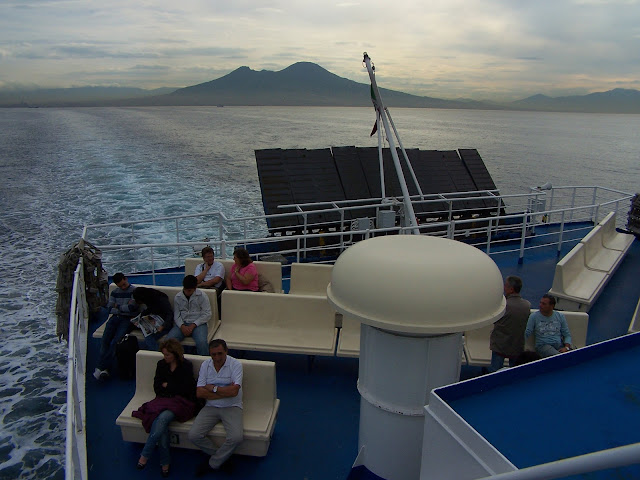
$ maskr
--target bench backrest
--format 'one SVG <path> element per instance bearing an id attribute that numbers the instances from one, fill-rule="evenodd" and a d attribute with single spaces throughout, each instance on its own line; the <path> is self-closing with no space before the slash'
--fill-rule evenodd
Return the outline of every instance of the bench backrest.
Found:
<path id="1" fill-rule="evenodd" d="M 294 326 L 297 330 L 307 330 L 312 331 L 316 328 L 335 328 L 335 312 L 325 297 L 306 295 L 252 292 L 246 291 L 235 291 L 225 290 L 222 294 L 222 319 L 223 325 L 235 322 L 259 325 L 260 327 L 289 329 Z"/>
<path id="2" fill-rule="evenodd" d="M 603 233 L 601 225 L 597 225 L 579 242 L 584 245 L 585 259 L 585 264 L 589 265 L 590 263 L 604 247 L 603 238 L 602 239 Z"/>
<path id="3" fill-rule="evenodd" d="M 181 287 L 150 285 L 142 285 L 134 284 L 135 287 L 145 287 L 154 289 L 162 292 L 167 295 L 172 308 L 174 308 L 174 301 L 176 294 L 182 290 L 182 287 Z M 216 291 L 213 289 L 202 289 L 201 291 L 207 295 L 210 303 L 212 314 L 212 321 L 214 322 L 218 320 L 217 295 Z M 116 288 L 115 284 L 111 283 L 109 289 L 109 295 Z M 211 325 L 211 321 L 208 323 Z"/>
<path id="4" fill-rule="evenodd" d="M 601 227 L 603 236 L 605 238 L 612 236 L 616 234 L 616 217 L 615 212 L 612 211 L 600 221 L 598 225 Z"/>
<path id="5" fill-rule="evenodd" d="M 275 292 L 278 293 L 282 291 L 282 265 L 278 262 L 254 261 L 258 274 L 268 280 L 273 286 Z M 197 265 L 203 263 L 202 258 L 190 257 L 185 259 L 185 275 L 193 275 Z M 234 263 L 233 259 L 223 259 L 217 258 L 214 260 L 222 263 L 225 269 L 225 277 L 229 275 L 231 271 L 231 267 Z"/>
<path id="6" fill-rule="evenodd" d="M 243 366 L 243 405 L 244 409 L 258 407 L 259 405 L 272 406 L 274 401 L 277 397 L 276 384 L 276 371 L 275 362 L 239 359 Z M 154 399 L 153 381 L 158 360 L 164 359 L 162 353 L 144 350 L 140 350 L 136 355 L 136 395 L 142 394 L 142 398 Z M 201 364 L 210 357 L 185 354 L 185 358 L 192 363 L 194 371 L 194 378 L 197 380 Z"/>
<path id="7" fill-rule="evenodd" d="M 291 263 L 291 277 L 289 293 L 298 294 L 326 296 L 327 287 L 331 280 L 331 273 L 334 266 L 330 265 L 303 263 Z"/>
<path id="8" fill-rule="evenodd" d="M 580 242 L 557 263 L 552 286 L 552 290 L 555 292 L 565 292 L 573 280 L 579 276 L 586 267 L 584 245 Z"/>

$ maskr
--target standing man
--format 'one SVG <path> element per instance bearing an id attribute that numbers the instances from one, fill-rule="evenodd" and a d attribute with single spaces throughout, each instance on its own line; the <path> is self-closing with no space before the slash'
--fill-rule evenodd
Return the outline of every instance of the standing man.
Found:
<path id="1" fill-rule="evenodd" d="M 490 337 L 490 348 L 492 352 L 490 372 L 494 372 L 503 367 L 505 357 L 509 359 L 509 366 L 514 366 L 516 358 L 524 351 L 524 333 L 530 313 L 530 302 L 522 298 L 520 294 L 522 283 L 521 278 L 516 276 L 507 276 L 504 285 L 504 294 L 506 298 L 506 307 L 504 315 L 495 323 Z"/>
<path id="2" fill-rule="evenodd" d="M 242 392 L 243 368 L 241 362 L 227 354 L 228 350 L 225 340 L 215 339 L 209 343 L 209 353 L 211 358 L 202 363 L 198 377 L 196 394 L 198 398 L 206 399 L 206 403 L 197 416 L 189 432 L 189 440 L 206 453 L 211 456 L 196 469 L 196 476 L 201 476 L 207 473 L 219 470 L 222 465 L 231 455 L 236 447 L 243 439 L 243 413 Z M 222 422 L 226 433 L 225 441 L 218 449 L 207 436 L 210 431 L 218 422 Z"/>
<path id="3" fill-rule="evenodd" d="M 180 342 L 186 337 L 192 337 L 196 345 L 196 350 L 198 355 L 206 356 L 208 352 L 207 340 L 208 334 L 208 322 L 212 315 L 210 303 L 207 295 L 197 288 L 197 278 L 192 275 L 186 275 L 183 280 L 183 290 L 175 295 L 174 302 L 174 325 L 167 335 L 167 338 L 175 338 Z"/>
<path id="4" fill-rule="evenodd" d="M 99 359 L 93 374 L 96 379 L 105 379 L 109 377 L 109 368 L 113 361 L 115 354 L 115 347 L 118 342 L 126 333 L 132 329 L 131 319 L 138 314 L 138 306 L 132 297 L 135 287 L 130 284 L 123 273 L 119 272 L 113 275 L 113 281 L 117 288 L 111 292 L 106 308 L 111 315 L 106 325 L 102 338 Z"/>
<path id="5" fill-rule="evenodd" d="M 225 269 L 223 264 L 214 260 L 214 250 L 209 246 L 205 246 L 201 252 L 204 263 L 198 264 L 195 270 L 195 275 L 198 281 L 197 286 L 199 288 L 215 288 L 218 292 L 219 295 L 224 284 Z"/>
<path id="6" fill-rule="evenodd" d="M 525 335 L 525 339 L 529 337 L 532 333 L 535 333 L 535 344 L 536 352 L 543 357 L 547 357 L 565 352 L 571 349 L 571 344 L 572 340 L 566 319 L 563 313 L 554 310 L 556 299 L 551 294 L 546 294 L 541 297 L 538 311 L 531 314 L 526 325 Z"/>

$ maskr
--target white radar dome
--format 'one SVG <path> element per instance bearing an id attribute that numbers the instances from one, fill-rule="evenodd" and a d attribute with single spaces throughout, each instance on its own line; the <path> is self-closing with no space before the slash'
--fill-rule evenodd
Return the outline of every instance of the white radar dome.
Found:
<path id="1" fill-rule="evenodd" d="M 503 315 L 506 303 L 503 293 L 503 279 L 498 267 L 488 255 L 476 248 L 454 240 L 418 235 L 395 235 L 374 238 L 362 241 L 352 246 L 342 253 L 335 264 L 327 291 L 329 301 L 340 313 L 354 317 L 363 323 L 386 330 L 414 334 L 439 334 L 460 332 L 481 327 L 495 321 Z"/>

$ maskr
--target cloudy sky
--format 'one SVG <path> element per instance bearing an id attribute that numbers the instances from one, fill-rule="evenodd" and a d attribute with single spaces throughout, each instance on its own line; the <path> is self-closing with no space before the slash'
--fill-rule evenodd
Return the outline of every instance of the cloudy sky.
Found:
<path id="1" fill-rule="evenodd" d="M 417 94 L 443 98 L 516 99 L 539 93 L 550 95 L 581 94 L 621 87 L 640 89 L 640 0 L 367 0 L 353 1 L 253 0 L 0 0 L 0 88 L 110 85 L 152 88 L 165 86 L 182 87 L 216 79 L 243 65 L 255 70 L 280 70 L 298 61 L 311 61 L 342 77 L 365 83 L 369 81 L 362 64 L 362 52 L 367 51 L 375 64 L 379 86 Z"/>

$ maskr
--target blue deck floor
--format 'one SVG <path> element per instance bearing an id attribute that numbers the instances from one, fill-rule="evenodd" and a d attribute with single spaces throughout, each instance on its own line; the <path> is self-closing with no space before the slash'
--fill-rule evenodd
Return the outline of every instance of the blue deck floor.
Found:
<path id="1" fill-rule="evenodd" d="M 272 442 L 267 456 L 262 458 L 233 456 L 233 474 L 220 474 L 215 478 L 268 479 L 346 479 L 357 453 L 359 410 L 360 399 L 356 388 L 358 360 L 330 357 L 317 357 L 309 373 L 306 356 L 247 352 L 245 358 L 276 361 L 277 389 L 281 404 Z M 136 471 L 135 465 L 141 450 L 141 444 L 123 442 L 114 421 L 134 393 L 134 382 L 115 379 L 99 383 L 90 374 L 87 379 L 88 461 L 91 479 L 159 478 L 159 469 L 155 457 L 144 471 Z M 640 283 L 637 278 L 640 267 L 640 242 L 636 241 L 592 310 L 587 342 L 592 343 L 624 334 L 640 294 Z M 516 254 L 508 253 L 494 258 L 503 275 L 516 274 L 524 279 L 523 295 L 536 307 L 540 296 L 551 287 L 556 260 L 555 247 L 546 247 L 528 253 L 521 265 Z M 198 451 L 172 449 L 172 478 L 191 478 L 194 469 L 203 457 Z M 93 372 L 97 361 L 99 341 L 90 337 L 87 372 Z M 463 366 L 461 380 L 480 375 L 480 368 Z M 91 331 L 99 326 L 101 321 L 97 320 L 91 324 Z M 179 282 L 181 275 L 177 276 L 166 284 Z M 565 245 L 562 255 L 573 246 Z M 135 283 L 143 283 L 145 278 L 139 278 Z"/>

